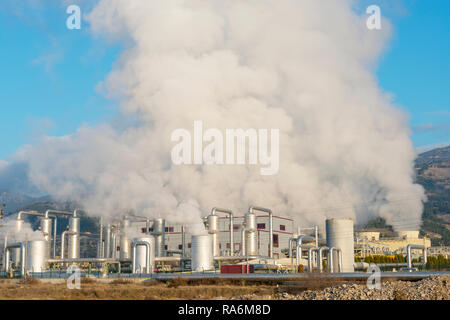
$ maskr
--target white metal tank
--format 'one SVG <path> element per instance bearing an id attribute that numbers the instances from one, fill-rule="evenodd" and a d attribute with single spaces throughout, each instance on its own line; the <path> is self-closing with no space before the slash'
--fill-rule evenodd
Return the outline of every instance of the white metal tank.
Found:
<path id="1" fill-rule="evenodd" d="M 154 235 L 155 239 L 156 250 L 155 253 L 157 257 L 164 257 L 165 255 L 165 220 L 161 218 L 159 218 L 154 220 L 153 226 L 153 230 L 152 234 Z"/>
<path id="2" fill-rule="evenodd" d="M 11 250 L 11 259 L 13 263 L 15 266 L 19 265 L 21 260 L 20 253 L 20 248 L 14 248 L 12 249 Z M 20 219 L 16 219 L 15 222 L 15 232 L 17 236 L 21 236 L 20 235 L 23 229 L 24 221 L 25 220 Z M 18 238 L 17 238 L 16 241 L 23 240 Z"/>
<path id="3" fill-rule="evenodd" d="M 37 240 L 33 241 L 29 241 L 27 248 L 27 271 L 32 272 L 43 272 L 47 269 L 48 249 L 48 241 L 42 240 Z"/>
<path id="4" fill-rule="evenodd" d="M 43 233 L 45 240 L 50 241 L 52 237 L 52 220 L 49 218 L 41 218 L 40 224 L 42 233 Z"/>
<path id="5" fill-rule="evenodd" d="M 258 255 L 257 236 L 257 222 L 256 215 L 253 213 L 246 213 L 244 222 L 245 226 L 246 242 L 245 240 L 246 248 L 246 254 L 250 256 L 254 255 Z"/>
<path id="6" fill-rule="evenodd" d="M 71 259 L 76 259 L 80 258 L 80 238 L 79 234 L 80 230 L 80 219 L 75 217 L 76 218 L 72 217 L 69 220 L 69 231 L 72 233 L 68 235 L 68 258 Z"/>
<path id="7" fill-rule="evenodd" d="M 208 233 L 212 236 L 213 240 L 213 254 L 214 256 L 218 256 L 220 255 L 219 244 L 219 238 L 218 240 L 219 232 L 219 216 L 215 215 L 209 215 L 207 218 Z"/>
<path id="8" fill-rule="evenodd" d="M 203 271 L 214 270 L 213 242 L 213 239 L 211 235 L 196 235 L 192 237 L 191 243 L 192 251 L 192 258 L 191 265 L 192 271 Z"/>
<path id="9" fill-rule="evenodd" d="M 130 239 L 127 235 L 126 233 L 128 228 L 129 228 L 129 220 L 125 219 L 123 219 L 121 224 L 120 243 L 120 261 L 132 259 L 131 258 L 131 243 Z"/>
<path id="10" fill-rule="evenodd" d="M 41 218 L 40 224 L 41 226 L 41 230 L 43 234 L 44 238 L 47 242 L 47 249 L 48 251 L 47 256 L 50 257 L 51 243 L 50 243 L 52 239 L 52 219 L 48 218 Z"/>
<path id="11" fill-rule="evenodd" d="M 134 261 L 133 268 L 133 273 L 152 273 L 153 269 L 155 265 L 155 237 L 149 234 L 148 236 L 136 238 L 133 239 L 132 249 L 132 255 L 135 253 L 134 257 L 132 256 L 132 260 Z M 148 243 L 150 247 L 150 253 L 149 251 L 150 259 L 150 265 L 147 264 L 147 247 L 144 245 L 135 245 L 135 242 L 141 242 Z M 133 249 L 134 245 L 136 249 Z"/>
<path id="12" fill-rule="evenodd" d="M 354 223 L 352 219 L 327 219 L 326 222 L 326 235 L 327 245 L 329 248 L 333 247 L 342 250 L 342 272 L 354 272 Z M 336 257 L 333 261 L 337 261 Z"/>

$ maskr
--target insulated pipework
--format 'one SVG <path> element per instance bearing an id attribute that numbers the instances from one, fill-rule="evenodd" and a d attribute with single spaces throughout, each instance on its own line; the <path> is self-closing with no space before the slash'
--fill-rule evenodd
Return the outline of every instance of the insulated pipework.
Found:
<path id="1" fill-rule="evenodd" d="M 228 214 L 229 220 L 230 243 L 230 255 L 233 256 L 234 254 L 234 216 L 232 211 L 228 209 L 218 208 L 216 207 L 212 209 L 210 216 L 208 216 L 209 233 L 213 235 L 213 249 L 216 257 L 216 251 L 218 254 L 218 233 L 219 231 L 217 214 L 218 212 Z"/>
<path id="2" fill-rule="evenodd" d="M 127 234 L 127 229 L 129 228 L 130 222 L 128 219 L 124 219 L 121 221 L 120 228 L 120 260 L 122 261 L 131 259 L 131 241 Z"/>
<path id="3" fill-rule="evenodd" d="M 263 212 L 268 213 L 269 217 L 269 257 L 272 258 L 273 258 L 273 213 L 271 209 L 264 208 L 255 206 L 251 206 L 249 209 L 249 213 L 254 213 L 255 211 L 259 211 Z"/>
<path id="4" fill-rule="evenodd" d="M 161 218 L 158 218 L 154 220 L 153 225 L 153 229 L 152 234 L 155 238 L 155 255 L 158 257 L 163 257 L 166 255 L 165 252 L 165 220 Z"/>
<path id="5" fill-rule="evenodd" d="M 56 248 L 57 228 L 57 222 L 58 216 L 69 217 L 76 217 L 79 210 L 78 209 L 73 212 L 73 213 L 65 211 L 53 210 L 47 210 L 45 213 L 43 220 L 47 221 L 43 223 L 47 223 L 48 219 L 54 218 L 53 231 L 53 250 L 52 255 L 54 259 L 56 256 Z"/>
<path id="6" fill-rule="evenodd" d="M 80 218 L 76 217 L 75 213 L 74 216 L 69 218 L 68 249 L 68 258 L 71 259 L 76 259 L 80 258 L 80 237 L 79 232 L 80 234 Z"/>
<path id="7" fill-rule="evenodd" d="M 104 255 L 102 255 L 106 258 L 110 258 L 111 244 L 111 224 L 107 224 L 105 228 L 105 232 L 104 237 L 105 237 L 104 244 Z"/>
<path id="8" fill-rule="evenodd" d="M 251 256 L 255 256 L 259 254 L 258 250 L 257 231 L 257 222 L 256 215 L 252 212 L 247 212 L 244 217 L 245 234 L 244 235 L 243 247 L 245 251 L 245 255 Z"/>

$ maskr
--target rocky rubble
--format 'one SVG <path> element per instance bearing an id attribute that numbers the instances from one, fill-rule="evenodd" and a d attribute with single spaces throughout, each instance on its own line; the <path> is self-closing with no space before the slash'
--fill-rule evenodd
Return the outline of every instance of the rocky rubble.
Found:
<path id="1" fill-rule="evenodd" d="M 383 282 L 380 289 L 369 289 L 366 285 L 354 284 L 345 284 L 331 287 L 321 290 L 309 290 L 296 294 L 291 294 L 284 292 L 279 293 L 269 296 L 246 295 L 246 296 L 235 297 L 236 299 L 249 300 L 342 300 L 449 300 L 450 296 L 450 276 L 435 276 L 415 282 L 405 281 L 391 281 Z"/>

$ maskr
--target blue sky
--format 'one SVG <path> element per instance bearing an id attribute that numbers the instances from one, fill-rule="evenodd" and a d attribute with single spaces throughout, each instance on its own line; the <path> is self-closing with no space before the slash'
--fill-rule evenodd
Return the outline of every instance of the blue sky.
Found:
<path id="1" fill-rule="evenodd" d="M 38 2 L 31 6 L 25 6 L 22 1 L 6 0 L 0 8 L 0 42 L 2 46 L 0 53 L 0 138 L 0 159 L 6 160 L 22 145 L 33 142 L 43 134 L 58 136 L 71 133 L 83 125 L 92 125 L 112 118 L 116 110 L 114 102 L 103 97 L 96 89 L 97 84 L 102 81 L 111 69 L 120 52 L 121 47 L 92 38 L 87 27 L 77 30 L 68 30 L 65 26 L 66 19 L 65 6 Z M 450 0 L 426 0 L 362 0 L 359 8 L 379 3 L 383 14 L 390 19 L 394 27 L 394 36 L 387 51 L 381 59 L 377 73 L 380 85 L 385 90 L 393 94 L 395 103 L 409 113 L 414 145 L 418 147 L 450 143 L 450 18 Z M 89 11 L 92 4 L 83 1 L 82 10 Z"/>

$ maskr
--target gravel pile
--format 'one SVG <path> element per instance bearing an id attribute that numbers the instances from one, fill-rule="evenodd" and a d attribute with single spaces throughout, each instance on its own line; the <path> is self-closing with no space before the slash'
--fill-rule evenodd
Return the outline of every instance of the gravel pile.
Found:
<path id="1" fill-rule="evenodd" d="M 271 296 L 263 296 L 251 295 L 236 297 L 236 299 L 249 300 L 259 299 L 264 300 L 450 300 L 450 276 L 434 276 L 417 282 L 401 281 L 390 281 L 382 283 L 381 289 L 369 289 L 366 285 L 354 284 L 349 285 L 345 284 L 315 291 L 309 290 L 296 294 L 290 294 L 285 292 L 275 294 Z"/>

